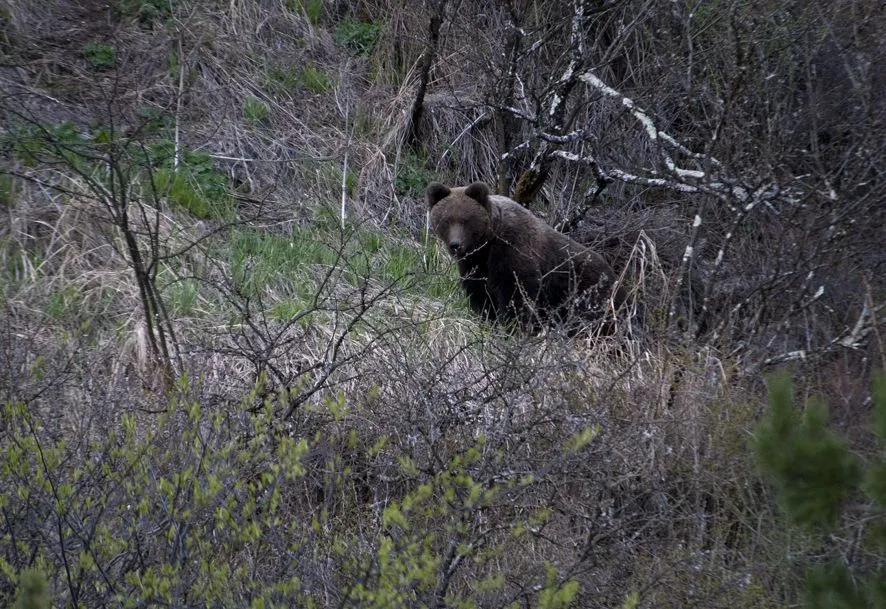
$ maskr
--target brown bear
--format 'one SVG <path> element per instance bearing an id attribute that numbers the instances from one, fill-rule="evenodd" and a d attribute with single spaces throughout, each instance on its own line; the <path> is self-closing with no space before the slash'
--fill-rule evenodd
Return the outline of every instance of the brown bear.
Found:
<path id="1" fill-rule="evenodd" d="M 486 184 L 477 182 L 465 187 L 450 188 L 438 182 L 431 182 L 426 189 L 431 228 L 447 247 L 458 264 L 462 286 L 468 295 L 471 308 L 485 318 L 498 322 L 516 321 L 524 328 L 537 329 L 541 326 L 567 324 L 570 334 L 587 325 L 587 320 L 600 318 L 614 306 L 618 308 L 624 300 L 624 292 L 619 288 L 613 294 L 614 272 L 601 256 L 553 228 L 518 203 L 504 196 L 492 195 Z M 603 331 L 612 331 L 612 323 L 606 323 Z"/>

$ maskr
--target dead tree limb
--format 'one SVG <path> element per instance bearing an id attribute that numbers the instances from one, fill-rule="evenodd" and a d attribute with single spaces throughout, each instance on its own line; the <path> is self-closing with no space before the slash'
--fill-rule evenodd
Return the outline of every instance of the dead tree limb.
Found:
<path id="1" fill-rule="evenodd" d="M 424 102 L 431 75 L 433 64 L 436 58 L 441 28 L 443 21 L 444 13 L 448 0 L 427 0 L 432 10 L 428 28 L 428 35 L 420 61 L 418 89 L 411 108 L 409 124 L 406 137 L 406 145 L 414 149 L 418 148 L 421 137 L 420 125 L 424 110 Z"/>

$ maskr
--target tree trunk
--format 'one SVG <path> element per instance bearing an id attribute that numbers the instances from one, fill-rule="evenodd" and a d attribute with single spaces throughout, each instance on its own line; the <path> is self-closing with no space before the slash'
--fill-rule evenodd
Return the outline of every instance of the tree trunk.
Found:
<path id="1" fill-rule="evenodd" d="M 427 42 L 421 60 L 418 89 L 411 109 L 409 126 L 406 137 L 406 144 L 413 149 L 418 148 L 420 137 L 420 123 L 424 110 L 424 101 L 433 64 L 436 57 L 440 30 L 443 20 L 444 11 L 448 0 L 429 0 L 433 11 L 429 25 Z"/>

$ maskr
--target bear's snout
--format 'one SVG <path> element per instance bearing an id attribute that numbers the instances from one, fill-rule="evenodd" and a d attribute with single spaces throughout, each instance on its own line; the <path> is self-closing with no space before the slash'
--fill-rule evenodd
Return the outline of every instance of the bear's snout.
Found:
<path id="1" fill-rule="evenodd" d="M 449 250 L 450 254 L 456 257 L 464 256 L 464 251 L 468 241 L 465 237 L 465 232 L 462 226 L 457 224 L 449 227 L 444 236 L 444 241 Z"/>

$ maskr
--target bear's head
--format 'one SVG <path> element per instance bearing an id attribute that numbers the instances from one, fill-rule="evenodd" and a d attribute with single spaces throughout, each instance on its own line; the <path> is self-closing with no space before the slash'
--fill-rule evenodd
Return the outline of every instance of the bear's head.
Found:
<path id="1" fill-rule="evenodd" d="M 453 256 L 457 258 L 464 258 L 484 246 L 492 236 L 490 192 L 486 184 L 480 182 L 476 182 L 466 187 L 452 189 L 438 182 L 431 182 L 426 189 L 430 218 L 431 229 L 446 245 Z"/>

